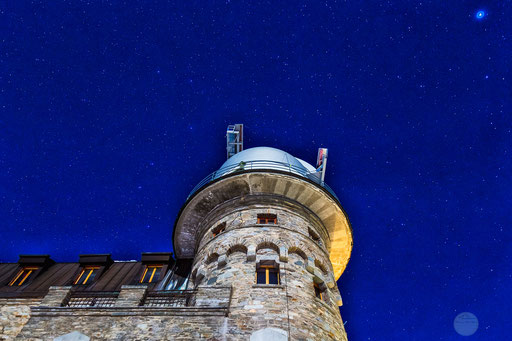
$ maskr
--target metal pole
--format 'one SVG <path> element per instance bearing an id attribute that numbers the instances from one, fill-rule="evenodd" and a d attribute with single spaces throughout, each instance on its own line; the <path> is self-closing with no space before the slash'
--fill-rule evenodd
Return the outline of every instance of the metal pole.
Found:
<path id="1" fill-rule="evenodd" d="M 321 181 L 322 187 L 324 183 L 326 169 L 326 165 L 327 161 L 328 153 L 326 153 L 324 158 L 323 159 L 322 168 Z"/>

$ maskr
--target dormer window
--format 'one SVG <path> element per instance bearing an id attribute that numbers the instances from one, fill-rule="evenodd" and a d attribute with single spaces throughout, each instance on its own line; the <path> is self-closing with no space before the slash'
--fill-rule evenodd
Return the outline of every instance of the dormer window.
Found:
<path id="1" fill-rule="evenodd" d="M 94 279 L 98 273 L 100 268 L 99 266 L 85 266 L 81 271 L 74 283 L 76 285 L 83 285 L 91 283 L 95 280 Z"/>
<path id="2" fill-rule="evenodd" d="M 277 224 L 277 216 L 274 214 L 258 214 L 257 217 L 257 224 Z"/>
<path id="3" fill-rule="evenodd" d="M 279 285 L 280 283 L 279 269 L 278 264 L 272 261 L 262 261 L 257 265 L 256 272 L 256 284 L 270 284 Z"/>
<path id="4" fill-rule="evenodd" d="M 20 286 L 25 283 L 29 281 L 34 274 L 39 268 L 40 267 L 24 267 L 24 268 L 17 273 L 17 274 L 9 284 L 9 286 Z"/>
<path id="5" fill-rule="evenodd" d="M 158 281 L 163 265 L 147 265 L 142 276 L 140 280 L 140 283 L 150 283 Z"/>
<path id="6" fill-rule="evenodd" d="M 212 231 L 212 232 L 213 237 L 215 237 L 221 233 L 225 231 L 226 226 L 226 222 L 223 222 L 215 227 Z"/>

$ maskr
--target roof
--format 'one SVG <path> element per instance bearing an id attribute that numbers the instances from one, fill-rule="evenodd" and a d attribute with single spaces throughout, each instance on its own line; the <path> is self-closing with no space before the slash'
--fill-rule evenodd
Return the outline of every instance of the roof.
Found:
<path id="1" fill-rule="evenodd" d="M 8 286 L 12 279 L 23 269 L 24 263 L 0 263 L 0 298 L 23 297 L 43 297 L 47 292 L 50 286 L 61 286 L 72 285 L 81 271 L 83 266 L 92 265 L 79 262 L 73 263 L 53 263 L 47 266 L 42 266 L 40 271 L 26 284 L 19 286 Z M 86 285 L 80 285 L 74 286 L 73 290 L 78 291 L 120 291 L 122 285 L 137 284 L 147 264 L 158 262 L 166 267 L 162 273 L 166 272 L 170 268 L 175 264 L 170 253 L 149 253 L 142 255 L 142 261 L 123 261 L 107 262 L 102 264 L 98 263 L 100 267 L 100 271 L 94 281 Z M 81 255 L 81 261 L 86 256 L 90 258 L 93 256 L 106 256 L 104 255 Z"/>
<path id="2" fill-rule="evenodd" d="M 220 170 L 228 170 L 232 168 L 234 169 L 242 163 L 250 164 L 251 169 L 271 169 L 288 170 L 293 173 L 299 174 L 303 176 L 315 169 L 310 165 L 305 162 L 305 161 L 298 159 L 286 152 L 275 148 L 267 147 L 254 147 L 242 151 L 229 158 L 220 168 Z M 219 177 L 223 172 L 219 172 Z"/>

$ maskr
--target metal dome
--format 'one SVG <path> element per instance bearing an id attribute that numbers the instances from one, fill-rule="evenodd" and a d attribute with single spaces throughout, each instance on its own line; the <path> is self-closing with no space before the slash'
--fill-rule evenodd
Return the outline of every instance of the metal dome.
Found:
<path id="1" fill-rule="evenodd" d="M 277 169 L 282 170 L 287 168 L 292 172 L 300 174 L 305 174 L 310 172 L 297 158 L 286 152 L 275 148 L 267 147 L 254 147 L 238 153 L 228 159 L 220 168 L 221 169 L 237 168 L 237 166 L 244 166 L 243 163 L 247 164 L 252 169 Z"/>
<path id="2" fill-rule="evenodd" d="M 240 152 L 229 158 L 219 169 L 205 177 L 201 182 L 196 185 L 189 195 L 189 198 L 200 188 L 212 182 L 225 176 L 231 175 L 242 172 L 248 172 L 260 170 L 272 171 L 273 170 L 280 172 L 291 173 L 294 175 L 311 180 L 325 188 L 336 198 L 335 194 L 320 178 L 321 173 L 316 170 L 312 165 L 302 160 L 297 158 L 286 152 L 275 148 L 267 147 L 254 147 Z"/>

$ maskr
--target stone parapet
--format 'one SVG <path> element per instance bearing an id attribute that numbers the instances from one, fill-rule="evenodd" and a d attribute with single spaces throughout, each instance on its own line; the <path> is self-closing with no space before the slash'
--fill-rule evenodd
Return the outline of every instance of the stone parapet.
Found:
<path id="1" fill-rule="evenodd" d="M 203 286 L 199 286 L 197 290 L 195 297 L 195 307 L 216 307 L 229 308 L 230 304 L 231 297 L 232 291 L 231 287 L 221 287 L 211 286 L 207 287 Z"/>
<path id="2" fill-rule="evenodd" d="M 48 292 L 39 305 L 41 306 L 56 307 L 60 307 L 70 295 L 72 287 L 70 286 L 51 286 L 48 291 Z"/>
<path id="3" fill-rule="evenodd" d="M 115 307 L 132 307 L 141 305 L 144 298 L 147 292 L 147 285 L 123 285 L 115 303 Z"/>

